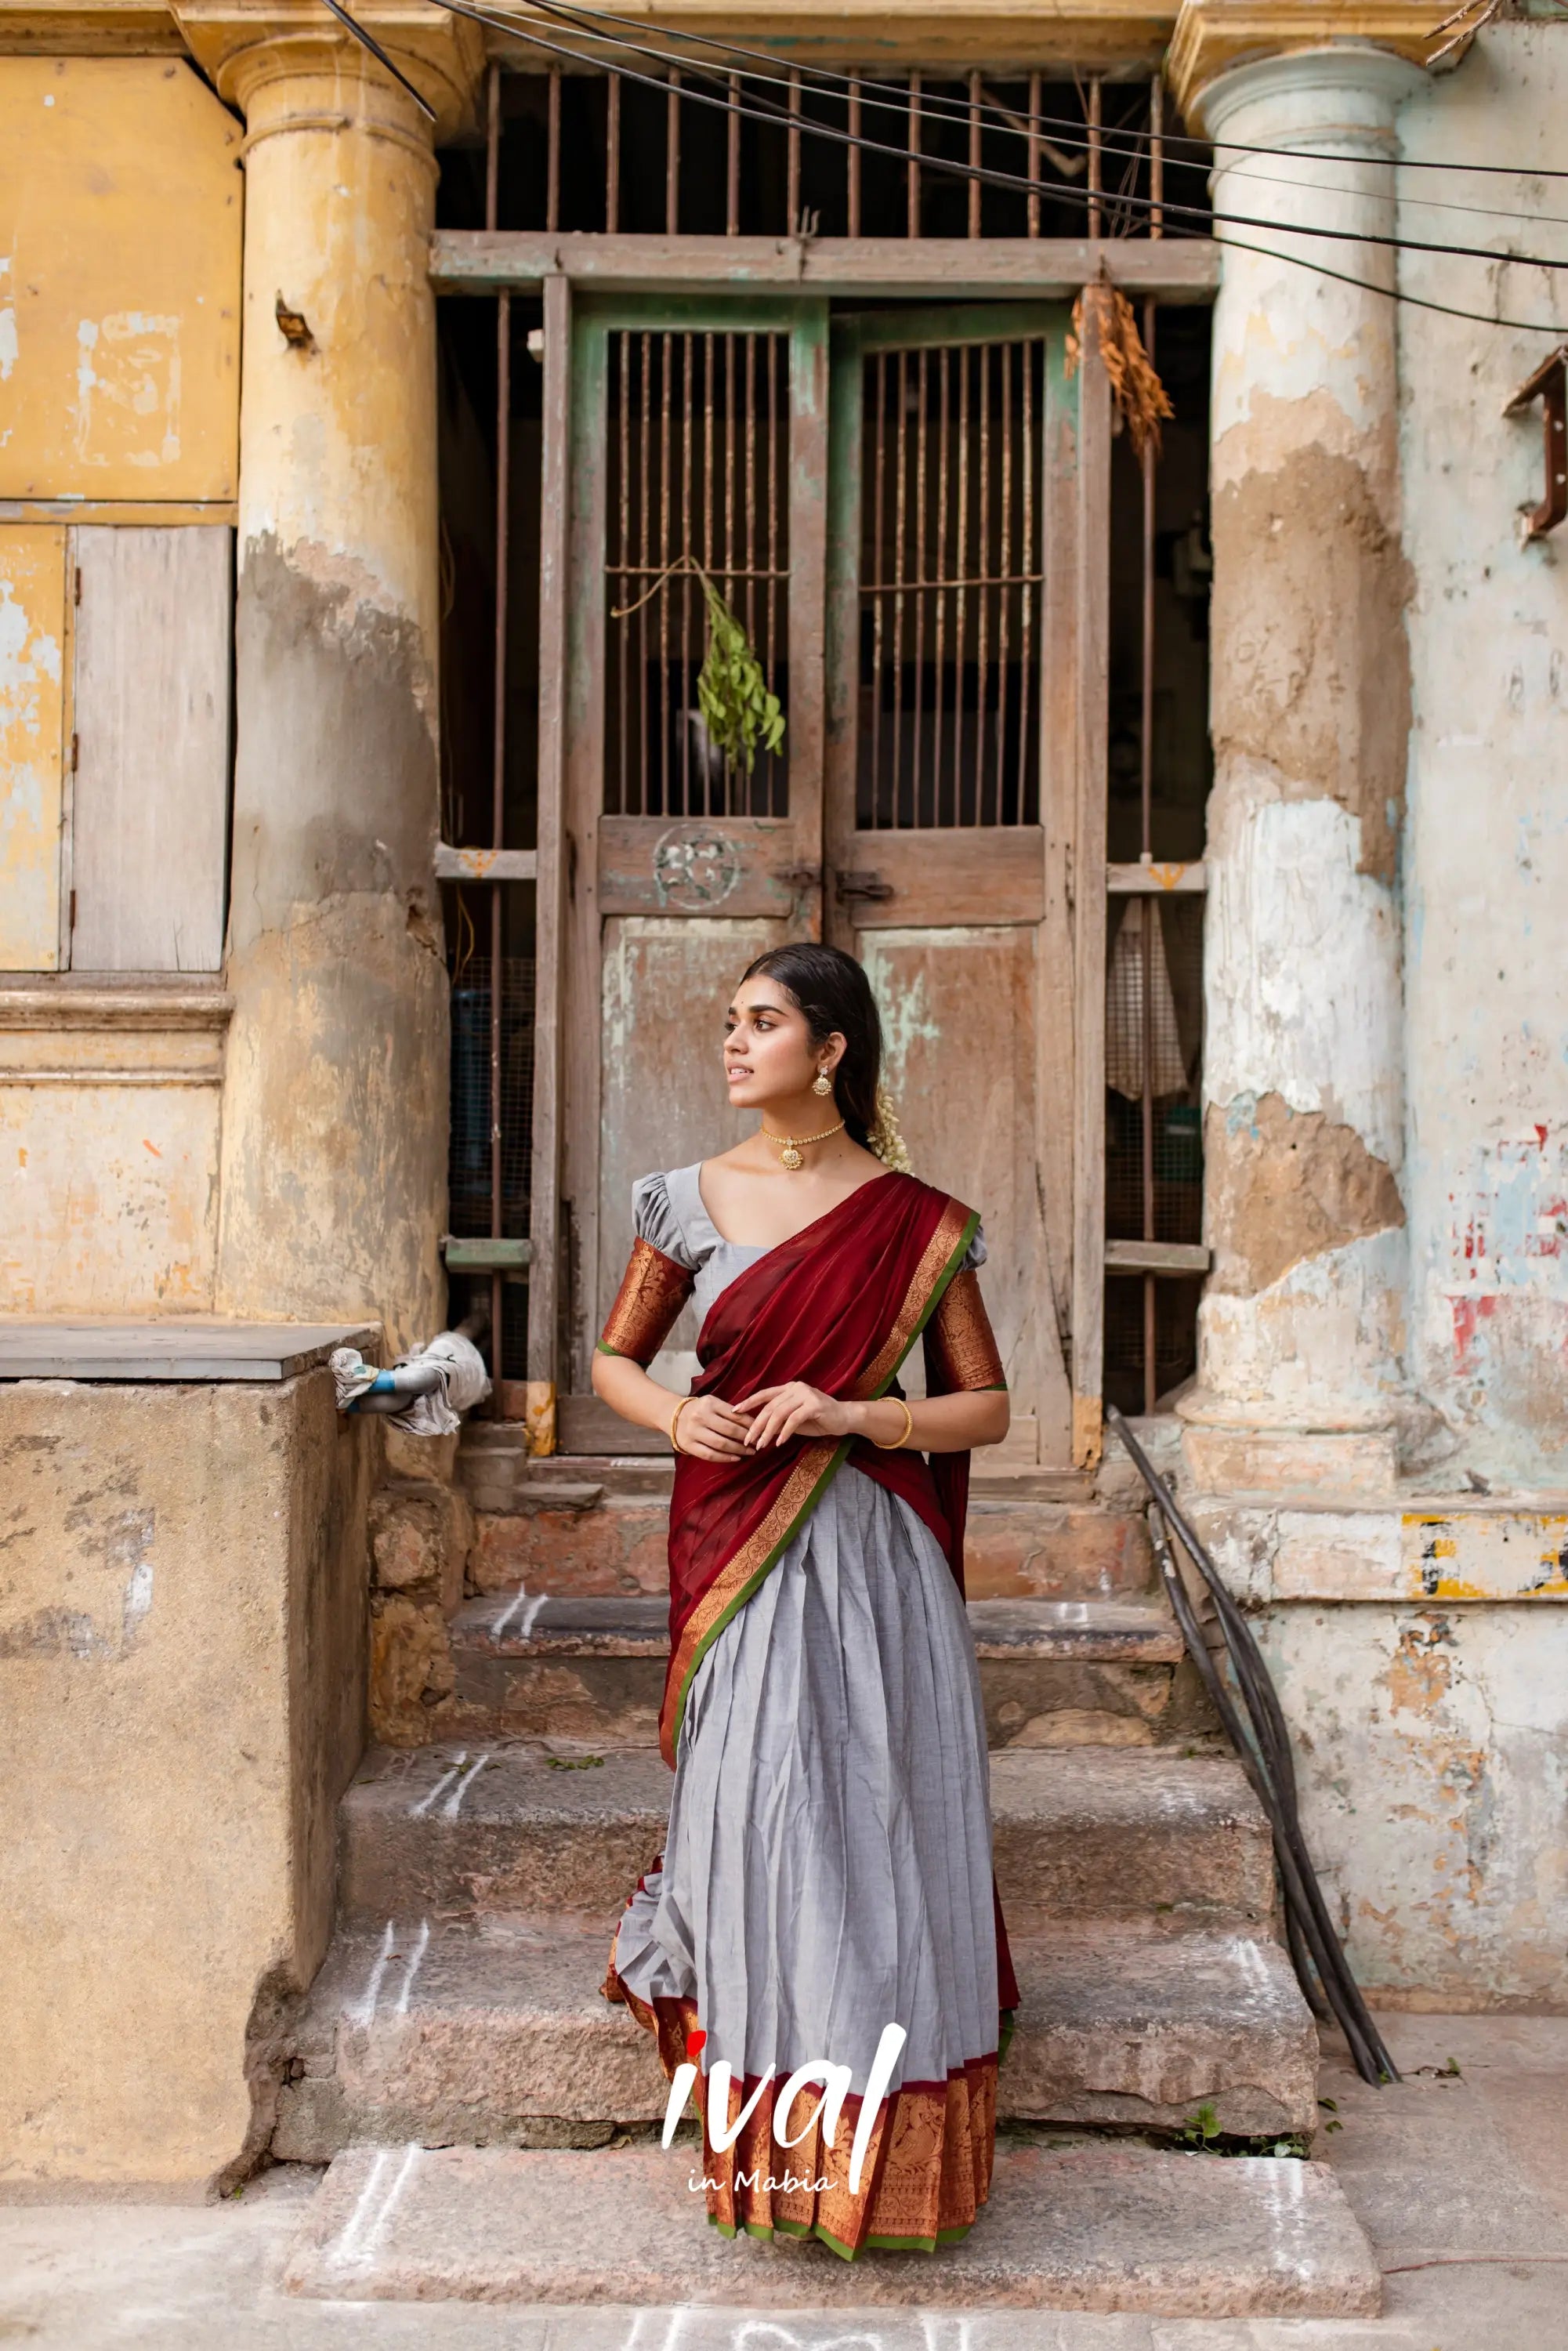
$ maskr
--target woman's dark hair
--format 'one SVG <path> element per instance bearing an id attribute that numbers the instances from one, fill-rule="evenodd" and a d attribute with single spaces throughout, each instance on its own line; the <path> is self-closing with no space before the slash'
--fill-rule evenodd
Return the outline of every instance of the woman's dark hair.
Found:
<path id="1" fill-rule="evenodd" d="M 836 1030 L 845 1038 L 845 1050 L 834 1073 L 834 1102 L 852 1140 L 864 1147 L 876 1123 L 876 1099 L 883 1053 L 882 1026 L 875 999 L 862 967 L 841 948 L 812 942 L 799 942 L 767 950 L 747 967 L 742 981 L 763 977 L 776 980 L 789 995 L 804 1017 L 813 1041 L 820 1046 Z"/>

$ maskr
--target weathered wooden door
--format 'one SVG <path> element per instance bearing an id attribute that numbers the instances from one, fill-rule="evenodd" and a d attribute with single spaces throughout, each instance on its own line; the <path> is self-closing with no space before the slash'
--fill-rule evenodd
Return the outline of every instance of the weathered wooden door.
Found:
<path id="1" fill-rule="evenodd" d="M 1092 1457 L 1098 1441 L 1098 1067 L 1083 1085 L 1084 1056 L 1097 1053 L 1094 1001 L 1103 1008 L 1103 750 L 1082 681 L 1105 526 L 1086 528 L 1079 382 L 1066 372 L 1068 314 L 1058 306 L 946 306 L 835 319 L 831 345 L 825 923 L 830 935 L 862 956 L 883 1006 L 889 1077 L 916 1172 L 982 1209 L 991 1257 L 987 1290 L 1014 1397 L 1006 1467 L 1060 1468 Z"/>
<path id="2" fill-rule="evenodd" d="M 828 340 L 825 303 L 648 300 L 577 306 L 573 329 L 565 783 L 567 865 L 562 1217 L 566 1251 L 560 1443 L 570 1452 L 624 1447 L 625 1434 L 586 1395 L 591 1353 L 631 1247 L 631 1184 L 643 1171 L 691 1162 L 728 1146 L 745 1127 L 725 1101 L 720 1059 L 723 1014 L 738 971 L 768 944 L 820 932 Z M 700 569 L 741 618 L 787 716 L 782 752 L 746 764 L 725 759 L 702 726 L 696 689 L 708 632 Z M 668 1352 L 678 1358 L 695 1342 L 684 1322 Z"/>

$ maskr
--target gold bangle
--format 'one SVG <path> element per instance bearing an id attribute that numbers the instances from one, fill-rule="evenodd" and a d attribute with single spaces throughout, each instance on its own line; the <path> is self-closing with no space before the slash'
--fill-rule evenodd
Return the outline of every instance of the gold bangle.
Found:
<path id="1" fill-rule="evenodd" d="M 901 1397 L 890 1397 L 886 1399 L 901 1405 L 905 1416 L 904 1426 L 898 1438 L 883 1442 L 872 1437 L 871 1441 L 877 1449 L 899 1449 L 907 1444 L 913 1426 L 913 1415 L 907 1401 Z"/>
<path id="2" fill-rule="evenodd" d="M 685 1448 L 680 1446 L 677 1432 L 681 1414 L 692 1399 L 689 1395 L 679 1399 L 676 1405 L 667 1429 L 667 1434 L 674 1451 L 678 1454 L 684 1454 Z"/>

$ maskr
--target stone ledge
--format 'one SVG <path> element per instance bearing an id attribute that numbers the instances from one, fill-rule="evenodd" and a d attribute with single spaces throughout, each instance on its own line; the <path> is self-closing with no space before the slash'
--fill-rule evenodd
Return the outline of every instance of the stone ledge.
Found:
<path id="1" fill-rule="evenodd" d="M 334 1349 L 347 1345 L 372 1354 L 382 1344 L 379 1324 L 329 1325 L 228 1321 L 218 1318 L 122 1319 L 0 1317 L 0 1380 L 131 1383 L 281 1382 L 324 1365 Z"/>
<path id="2" fill-rule="evenodd" d="M 1547 1605 L 1568 1601 L 1568 1497 L 1556 1497 L 1554 1508 L 1533 1507 L 1521 1498 L 1412 1495 L 1375 1507 L 1354 1496 L 1277 1496 L 1206 1493 L 1184 1498 L 1184 1507 L 1233 1593 L 1251 1603 L 1498 1604 Z"/>

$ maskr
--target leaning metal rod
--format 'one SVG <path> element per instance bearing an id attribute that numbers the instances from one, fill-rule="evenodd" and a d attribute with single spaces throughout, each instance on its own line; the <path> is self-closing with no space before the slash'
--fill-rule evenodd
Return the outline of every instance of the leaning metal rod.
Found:
<path id="1" fill-rule="evenodd" d="M 1282 1712 L 1258 1642 L 1199 1540 L 1119 1410 L 1109 1405 L 1105 1418 L 1141 1475 L 1154 1503 L 1152 1532 L 1168 1594 L 1186 1646 L 1269 1818 L 1285 1896 L 1292 1959 L 1300 1974 L 1302 1942 L 1362 2075 L 1371 2083 L 1399 2076 L 1352 1973 L 1306 1849 L 1298 1814 L 1294 1770 Z M 1167 1520 L 1192 1559 L 1212 1598 L 1240 1699 L 1240 1707 L 1218 1671 L 1173 1559 L 1166 1531 Z"/>
<path id="2" fill-rule="evenodd" d="M 1208 1585 L 1252 1733 L 1251 1746 L 1240 1750 L 1244 1764 L 1252 1757 L 1269 1784 L 1259 1789 L 1275 1828 L 1277 1850 L 1282 1836 L 1281 1875 L 1326 1991 L 1336 1998 L 1334 2008 L 1361 2065 L 1360 2042 L 1369 2061 L 1384 2071 L 1386 2053 L 1349 1970 L 1309 1856 L 1300 1823 L 1293 1764 L 1282 1713 L 1264 1661 L 1247 1623 L 1163 1484 L 1153 1487 L 1163 1510 L 1170 1512 Z M 1139 1465 L 1147 1480 L 1155 1476 L 1145 1457 Z M 1124 1424 L 1120 1433 L 1134 1447 Z"/>
<path id="3" fill-rule="evenodd" d="M 1279 1817 L 1277 1792 L 1249 1733 L 1249 1728 L 1215 1666 L 1171 1552 L 1160 1510 L 1156 1505 L 1151 1510 L 1151 1536 L 1166 1592 L 1190 1654 L 1251 1784 L 1270 1817 L 1276 1858 L 1282 1881 L 1290 1956 L 1302 1991 L 1317 2011 L 1337 2015 L 1359 2072 L 1371 2082 L 1380 2078 L 1377 2064 L 1353 2014 L 1333 1997 L 1337 1988 L 1331 1953 L 1307 1904 L 1300 1869 Z"/>

